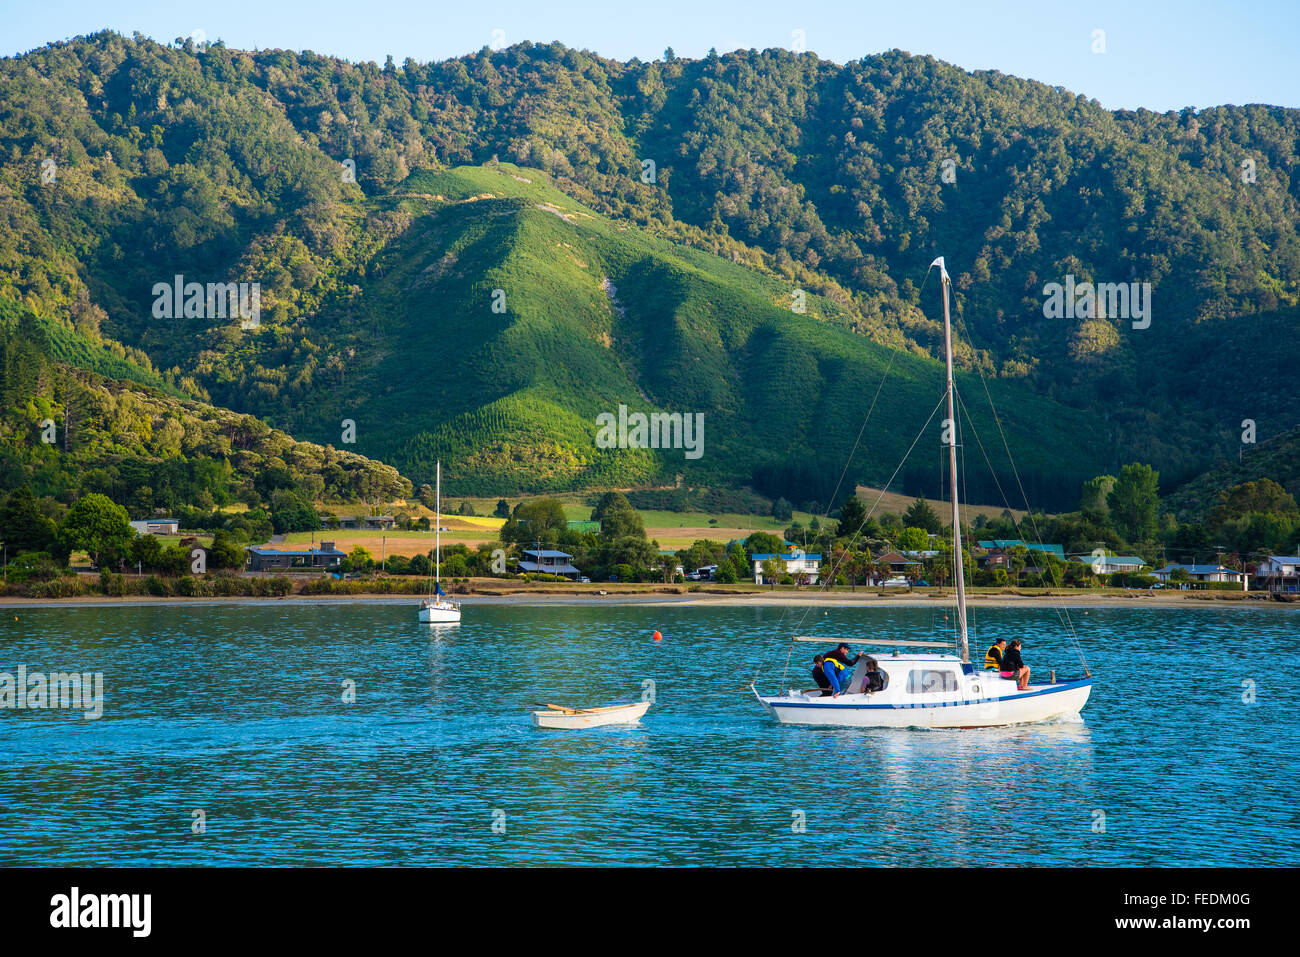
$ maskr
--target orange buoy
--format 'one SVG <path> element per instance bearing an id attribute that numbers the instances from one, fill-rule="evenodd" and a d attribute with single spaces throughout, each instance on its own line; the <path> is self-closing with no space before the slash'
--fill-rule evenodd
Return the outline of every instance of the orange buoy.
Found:
<path id="1" fill-rule="evenodd" d="M 663 637 L 660 631 L 656 630 L 653 634 L 652 639 L 656 642 L 661 642 Z"/>

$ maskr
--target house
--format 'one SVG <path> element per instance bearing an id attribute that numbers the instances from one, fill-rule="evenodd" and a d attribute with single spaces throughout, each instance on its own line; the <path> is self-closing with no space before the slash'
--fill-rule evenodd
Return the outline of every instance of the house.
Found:
<path id="1" fill-rule="evenodd" d="M 319 547 L 314 547 L 304 550 L 282 550 L 265 547 L 248 547 L 248 569 L 253 572 L 284 570 L 335 571 L 347 554 L 337 549 L 333 541 L 323 541 Z"/>
<path id="2" fill-rule="evenodd" d="M 763 575 L 763 562 L 769 559 L 778 558 L 784 560 L 787 573 L 798 582 L 808 584 L 817 584 L 823 557 L 819 554 L 806 554 L 795 551 L 782 555 L 770 553 L 764 554 L 756 553 L 752 556 L 755 584 L 774 584 Z"/>
<path id="3" fill-rule="evenodd" d="M 139 535 L 174 535 L 179 533 L 179 520 L 172 518 L 156 518 L 145 520 L 128 522 L 132 529 Z"/>
<path id="4" fill-rule="evenodd" d="M 524 557 L 517 562 L 518 570 L 523 573 L 541 573 L 569 577 L 575 579 L 581 575 L 580 570 L 571 564 L 572 555 L 561 551 L 548 549 L 526 549 L 521 552 Z"/>
<path id="5" fill-rule="evenodd" d="M 1065 558 L 1064 547 L 1059 544 L 1029 543 L 1022 540 L 978 540 L 975 545 L 989 551 L 1007 551 L 1016 547 L 1023 547 L 1029 550 L 1038 551 L 1051 554 L 1064 562 Z"/>
<path id="6" fill-rule="evenodd" d="M 898 575 L 905 575 L 909 569 L 919 569 L 922 563 L 904 556 L 896 552 L 889 552 L 875 558 L 877 565 L 888 564 L 893 574 Z"/>
<path id="7" fill-rule="evenodd" d="M 1126 556 L 1106 554 L 1087 553 L 1069 556 L 1090 567 L 1094 574 L 1101 575 L 1106 574 L 1139 572 L 1149 567 L 1145 561 L 1137 556 Z"/>
<path id="8" fill-rule="evenodd" d="M 1171 582 L 1173 573 L 1179 568 L 1187 572 L 1189 583 L 1230 582 L 1244 585 L 1245 573 L 1216 564 L 1182 564 L 1172 563 L 1152 572 L 1153 577 L 1162 582 Z"/>
<path id="9" fill-rule="evenodd" d="M 1255 576 L 1269 589 L 1270 593 L 1279 594 L 1285 593 L 1294 594 L 1300 591 L 1300 556 L 1269 556 L 1259 564 Z"/>
<path id="10" fill-rule="evenodd" d="M 389 530 L 393 528 L 395 524 L 395 520 L 393 516 L 389 515 L 380 515 L 376 516 L 365 516 L 362 520 L 366 529 L 376 529 Z"/>

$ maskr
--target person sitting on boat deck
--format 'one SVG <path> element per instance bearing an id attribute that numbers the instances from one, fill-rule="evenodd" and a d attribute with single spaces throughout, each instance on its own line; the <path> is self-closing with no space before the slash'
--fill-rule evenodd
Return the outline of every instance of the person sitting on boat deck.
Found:
<path id="1" fill-rule="evenodd" d="M 984 669 L 1001 671 L 1003 658 L 1006 646 L 1006 639 L 1000 636 L 988 650 L 984 662 Z"/>
<path id="2" fill-rule="evenodd" d="M 812 675 L 818 687 L 822 689 L 822 696 L 828 696 L 832 694 L 832 684 L 831 680 L 827 675 L 824 669 L 824 655 L 818 653 L 814 658 L 814 664 L 812 668 Z"/>
<path id="3" fill-rule="evenodd" d="M 1000 675 L 1004 678 L 1016 678 L 1018 685 L 1017 690 L 1023 690 L 1027 689 L 1030 672 L 1029 666 L 1025 665 L 1021 657 L 1020 651 L 1022 644 L 1021 639 L 1013 639 L 1003 654 Z"/>

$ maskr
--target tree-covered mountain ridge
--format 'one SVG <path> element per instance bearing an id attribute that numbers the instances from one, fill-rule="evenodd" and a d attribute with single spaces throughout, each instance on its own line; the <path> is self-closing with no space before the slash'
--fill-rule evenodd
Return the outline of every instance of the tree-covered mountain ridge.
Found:
<path id="1" fill-rule="evenodd" d="M 1241 416 L 1250 414 L 1264 438 L 1296 424 L 1287 400 L 1300 276 L 1297 240 L 1297 111 L 1257 105 L 1163 114 L 1107 110 L 1061 89 L 894 52 L 842 65 L 787 51 L 745 51 L 702 59 L 622 63 L 561 46 L 524 44 L 431 64 L 356 64 L 308 53 L 172 46 L 103 32 L 0 61 L 0 205 L 9 229 L 0 235 L 0 280 L 32 308 L 145 356 L 169 385 L 327 438 L 340 420 L 306 422 L 301 409 L 342 405 L 336 385 L 373 375 L 386 317 L 369 309 L 417 231 L 428 226 L 414 172 L 507 159 L 532 168 L 596 216 L 720 255 L 770 284 L 766 299 L 787 310 L 802 290 L 819 316 L 862 338 L 931 354 L 940 342 L 932 287 L 921 296 L 925 265 L 944 254 L 956 280 L 965 365 L 1085 412 L 1119 461 L 1141 458 L 1182 479 L 1235 448 Z M 232 323 L 159 323 L 149 319 L 153 284 L 173 276 L 262 282 L 262 332 L 247 337 Z M 1154 310 L 1145 330 L 1119 317 L 1045 318 L 1043 289 L 1068 277 L 1078 282 L 1150 282 Z M 441 294 L 491 293 L 483 274 L 460 276 L 446 263 L 426 275 L 452 282 Z M 830 460 L 838 449 L 813 442 L 785 459 Z M 1045 412 L 1035 427 L 1072 433 L 1074 423 Z M 504 438 L 498 460 L 537 460 L 535 440 L 521 458 Z M 645 361 L 641 346 L 622 346 L 619 361 L 630 369 Z M 471 398 L 489 412 L 509 393 L 489 390 Z M 543 430 L 556 418 L 535 405 Z"/>

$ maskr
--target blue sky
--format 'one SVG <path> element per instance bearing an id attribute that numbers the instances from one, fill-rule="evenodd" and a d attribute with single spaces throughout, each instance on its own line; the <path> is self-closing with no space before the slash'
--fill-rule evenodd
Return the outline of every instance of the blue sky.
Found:
<path id="1" fill-rule="evenodd" d="M 1057 85 L 1099 100 L 1106 107 L 1162 110 L 1260 102 L 1300 108 L 1300 0 L 1263 0 L 1241 5 L 1206 1 L 1054 3 L 1050 0 L 992 2 L 830 0 L 799 2 L 764 0 L 607 0 L 603 2 L 418 2 L 414 0 L 224 0 L 220 3 L 181 4 L 159 0 L 0 0 L 0 55 L 9 55 L 107 27 L 129 35 L 136 31 L 164 42 L 198 31 L 237 47 L 308 49 L 353 60 L 437 60 L 472 52 L 503 37 L 506 43 L 558 41 L 617 59 L 659 57 L 666 46 L 690 58 L 739 48 L 794 47 L 800 30 L 807 49 L 840 63 L 891 48 L 932 55 L 967 69 L 992 69 Z M 1104 52 L 1094 52 L 1097 30 L 1104 31 Z"/>

